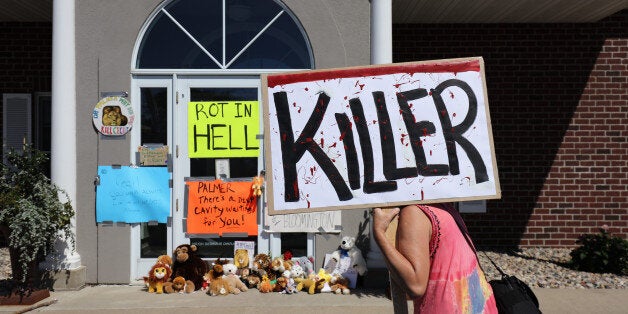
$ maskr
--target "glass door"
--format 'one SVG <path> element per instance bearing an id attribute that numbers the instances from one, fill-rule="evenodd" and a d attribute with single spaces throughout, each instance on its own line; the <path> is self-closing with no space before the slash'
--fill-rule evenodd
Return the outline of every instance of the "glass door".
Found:
<path id="1" fill-rule="evenodd" d="M 139 118 L 131 132 L 132 146 L 130 159 L 132 164 L 140 165 L 138 158 L 139 147 L 161 148 L 167 148 L 169 156 L 172 156 L 173 138 L 173 108 L 172 77 L 150 77 L 134 78 L 131 98 L 137 115 Z M 147 274 L 159 255 L 171 254 L 173 250 L 172 243 L 172 224 L 170 218 L 167 223 L 149 222 L 131 224 L 131 280 L 139 280 Z M 169 158 L 169 168 L 172 169 L 172 158 Z M 171 200 L 171 215 L 173 206 Z"/>
<path id="2" fill-rule="evenodd" d="M 249 181 L 263 169 L 262 138 L 261 108 L 260 81 L 258 77 L 239 77 L 235 76 L 209 77 L 190 76 L 176 78 L 177 96 L 175 131 L 176 142 L 175 149 L 173 185 L 175 202 L 175 209 L 173 213 L 173 240 L 175 246 L 184 243 L 194 244 L 198 247 L 200 256 L 209 259 L 233 257 L 234 241 L 250 241 L 256 244 L 256 252 L 261 248 L 267 250 L 267 242 L 257 236 L 249 236 L 245 234 L 226 233 L 221 236 L 204 234 L 186 234 L 185 179 L 205 179 L 210 180 L 221 178 L 226 181 L 233 180 L 242 180 Z M 258 235 L 261 230 L 258 223 Z"/>

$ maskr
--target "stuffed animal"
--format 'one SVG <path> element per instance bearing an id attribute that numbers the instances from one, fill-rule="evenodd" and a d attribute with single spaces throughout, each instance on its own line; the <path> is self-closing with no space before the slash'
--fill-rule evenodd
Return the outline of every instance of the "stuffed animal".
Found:
<path id="1" fill-rule="evenodd" d="M 260 175 L 253 178 L 252 186 L 253 194 L 253 195 L 258 196 L 258 197 L 262 195 L 262 190 L 264 178 Z"/>
<path id="2" fill-rule="evenodd" d="M 271 270 L 271 260 L 268 254 L 261 253 L 257 254 L 254 258 L 253 264 L 251 268 L 252 270 L 257 272 L 261 276 L 266 275 L 268 276 L 270 280 L 274 280 L 276 276 L 275 277 L 273 273 Z"/>
<path id="3" fill-rule="evenodd" d="M 267 275 L 263 275 L 260 283 L 258 284 L 257 289 L 262 293 L 268 293 L 273 291 L 274 287 Z"/>
<path id="4" fill-rule="evenodd" d="M 331 280 L 331 291 L 336 294 L 341 294 L 346 295 L 350 294 L 349 284 L 349 280 L 341 276 L 333 276 Z"/>
<path id="5" fill-rule="evenodd" d="M 296 289 L 296 284 L 294 279 L 292 276 L 292 271 L 287 270 L 281 275 L 283 276 L 277 279 L 279 285 L 279 279 L 281 278 L 285 278 L 285 284 L 286 285 L 282 284 L 283 288 L 280 292 L 280 293 L 285 294 L 290 294 L 298 292 Z"/>
<path id="6" fill-rule="evenodd" d="M 244 282 L 246 286 L 250 289 L 255 288 L 257 288 L 261 281 L 261 277 L 256 273 L 252 273 L 244 277 Z"/>
<path id="7" fill-rule="evenodd" d="M 248 250 L 244 249 L 236 249 L 234 255 L 234 260 L 233 258 L 234 264 L 238 270 L 238 275 L 243 276 L 247 276 L 249 273 L 249 263 L 250 263 Z"/>
<path id="8" fill-rule="evenodd" d="M 271 267 L 272 271 L 274 271 L 277 276 L 281 276 L 282 275 L 284 271 L 289 270 L 293 267 L 294 263 L 292 261 L 284 260 L 284 257 L 277 257 L 271 260 Z"/>
<path id="9" fill-rule="evenodd" d="M 205 281 L 202 276 L 209 271 L 207 263 L 198 256 L 196 255 L 197 247 L 194 245 L 182 244 L 177 247 L 174 252 L 174 260 L 172 268 L 172 279 L 179 276 L 187 279 L 193 282 L 196 290 L 200 289 Z"/>
<path id="10" fill-rule="evenodd" d="M 207 293 L 212 296 L 222 296 L 230 294 L 236 294 L 240 291 L 235 291 L 230 285 L 227 280 L 223 277 L 224 273 L 222 264 L 214 264 L 211 269 L 209 273 L 210 280 L 208 292 Z"/>
<path id="11" fill-rule="evenodd" d="M 168 282 L 164 284 L 164 292 L 167 293 L 191 293 L 195 291 L 194 283 L 189 280 L 185 280 L 182 276 L 178 276 L 174 278 L 172 282 Z"/>
<path id="12" fill-rule="evenodd" d="M 296 259 L 295 264 L 295 265 L 299 265 L 303 270 L 306 277 L 314 273 L 314 267 L 313 258 L 311 257 L 301 256 Z"/>
<path id="13" fill-rule="evenodd" d="M 305 273 L 303 269 L 300 265 L 296 264 L 294 266 L 293 264 L 291 271 L 290 269 L 291 274 L 290 278 L 306 278 Z"/>
<path id="14" fill-rule="evenodd" d="M 210 278 L 210 272 L 207 272 L 203 277 L 204 281 L 202 284 L 201 288 L 200 290 L 206 293 L 207 293 L 209 289 L 209 285 L 211 281 Z"/>
<path id="15" fill-rule="evenodd" d="M 235 294 L 248 290 L 248 287 L 242 282 L 240 278 L 237 274 L 237 268 L 235 264 L 229 263 L 223 264 L 223 270 L 224 274 L 223 277 L 230 285 L 236 293 Z"/>
<path id="16" fill-rule="evenodd" d="M 342 239 L 339 250 L 334 251 L 331 256 L 331 259 L 334 260 L 337 265 L 341 262 L 341 257 L 349 257 L 351 261 L 351 267 L 357 271 L 360 276 L 364 275 L 367 271 L 366 261 L 364 259 L 360 249 L 355 246 L 355 237 L 345 236 Z"/>
<path id="17" fill-rule="evenodd" d="M 330 283 L 332 276 L 325 271 L 325 269 L 321 268 L 320 268 L 318 273 L 316 274 L 316 278 L 325 280 L 324 281 L 323 286 L 320 290 L 320 292 L 325 293 L 333 292 L 332 291 L 330 287 Z"/>
<path id="18" fill-rule="evenodd" d="M 171 267 L 172 268 L 173 263 L 172 258 L 168 255 L 161 255 L 157 257 L 157 262 L 161 262 Z"/>
<path id="19" fill-rule="evenodd" d="M 296 290 L 299 291 L 304 290 L 302 289 L 307 289 L 309 295 L 310 294 L 314 294 L 320 292 L 320 291 L 323 287 L 326 279 L 318 278 L 315 276 L 311 276 L 305 279 L 301 278 L 297 278 L 296 277 L 295 282 L 297 282 Z"/>
<path id="20" fill-rule="evenodd" d="M 158 294 L 164 293 L 163 289 L 164 285 L 169 279 L 171 275 L 172 271 L 169 265 L 165 264 L 161 262 L 156 262 L 151 268 L 147 277 L 144 278 L 145 281 L 148 287 L 148 292 L 151 293 L 155 292 Z"/>

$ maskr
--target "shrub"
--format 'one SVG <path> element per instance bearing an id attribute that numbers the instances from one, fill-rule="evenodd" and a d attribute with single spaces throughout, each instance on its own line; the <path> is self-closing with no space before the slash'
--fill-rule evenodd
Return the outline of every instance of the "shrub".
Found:
<path id="1" fill-rule="evenodd" d="M 600 233 L 596 234 L 587 234 L 580 236 L 576 242 L 579 246 L 570 252 L 571 258 L 571 263 L 574 269 L 584 271 L 600 273 L 612 273 L 622 275 L 628 274 L 628 241 L 619 237 L 610 235 L 605 228 L 600 228 Z"/>
<path id="2" fill-rule="evenodd" d="M 71 227 L 71 219 L 74 213 L 67 194 L 57 186 L 44 174 L 43 165 L 49 160 L 45 154 L 29 145 L 25 145 L 21 152 L 12 149 L 6 154 L 6 158 L 0 167 L 0 229 L 6 238 L 11 252 L 13 279 L 25 283 L 31 279 L 33 268 L 47 255 L 54 251 L 54 242 L 62 235 L 71 240 L 74 247 L 74 239 Z"/>

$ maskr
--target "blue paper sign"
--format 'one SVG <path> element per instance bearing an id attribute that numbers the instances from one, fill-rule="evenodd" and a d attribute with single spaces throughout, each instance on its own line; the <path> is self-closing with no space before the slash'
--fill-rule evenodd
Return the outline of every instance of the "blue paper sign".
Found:
<path id="1" fill-rule="evenodd" d="M 167 167 L 134 167 L 124 166 L 120 167 L 104 166 L 98 166 L 98 173 L 101 183 L 97 186 L 96 201 L 96 222 L 111 221 L 115 222 L 136 223 L 155 221 L 165 224 L 170 213 L 170 189 L 169 184 L 170 176 Z"/>

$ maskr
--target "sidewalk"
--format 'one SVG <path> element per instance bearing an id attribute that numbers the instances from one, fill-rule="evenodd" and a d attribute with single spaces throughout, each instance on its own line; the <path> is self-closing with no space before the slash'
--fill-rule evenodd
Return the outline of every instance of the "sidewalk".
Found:
<path id="1" fill-rule="evenodd" d="M 237 295 L 211 297 L 201 292 L 190 294 L 156 294 L 148 293 L 139 285 L 100 285 L 98 286 L 89 286 L 77 291 L 52 292 L 50 297 L 41 301 L 33 306 L 0 306 L 0 313 L 14 313 L 30 309 L 30 312 L 78 313 L 170 313 L 210 313 L 214 314 L 279 313 L 293 312 L 308 313 L 337 313 L 348 314 L 393 313 L 393 306 L 391 301 L 385 297 L 383 291 L 353 290 L 351 295 L 318 294 L 309 296 L 306 292 L 290 295 L 284 295 L 276 293 L 263 294 L 254 289 Z M 628 308 L 628 289 L 617 290 L 607 289 L 533 289 L 540 301 L 542 313 L 625 313 Z M 409 307 L 411 313 L 411 303 Z"/>

